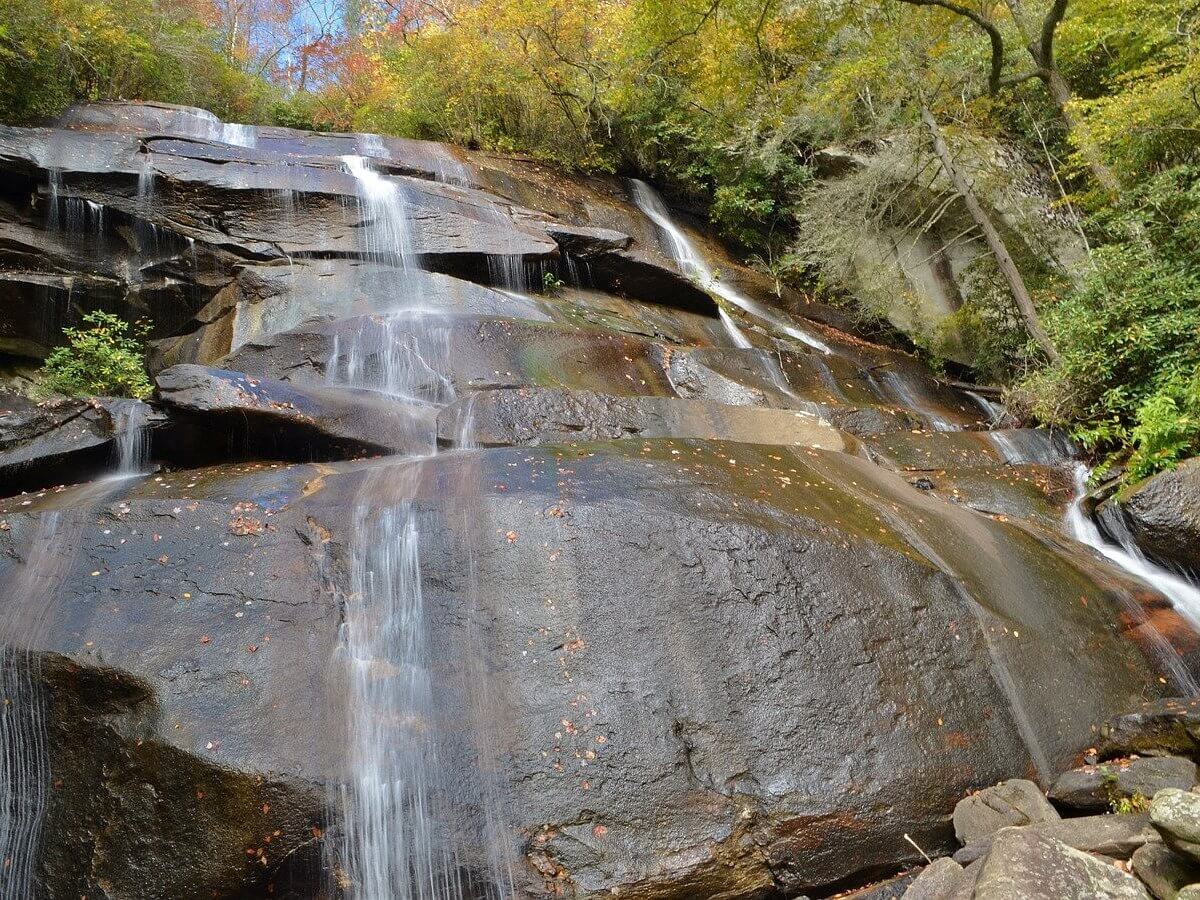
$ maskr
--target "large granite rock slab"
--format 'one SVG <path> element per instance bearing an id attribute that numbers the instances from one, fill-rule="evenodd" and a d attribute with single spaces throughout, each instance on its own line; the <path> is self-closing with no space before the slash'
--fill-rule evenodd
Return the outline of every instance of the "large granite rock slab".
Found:
<path id="1" fill-rule="evenodd" d="M 1121 535 L 1128 534 L 1147 554 L 1171 564 L 1200 572 L 1200 458 L 1182 462 L 1177 468 L 1153 476 L 1125 495 L 1103 502 L 1097 510 L 1102 522 L 1109 530 Z"/>

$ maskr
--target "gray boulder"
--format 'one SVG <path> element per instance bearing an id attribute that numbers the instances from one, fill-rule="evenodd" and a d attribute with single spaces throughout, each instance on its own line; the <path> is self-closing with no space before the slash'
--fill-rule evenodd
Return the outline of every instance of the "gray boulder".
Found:
<path id="1" fill-rule="evenodd" d="M 1143 881 L 1157 900 L 1176 900 L 1181 888 L 1200 880 L 1200 866 L 1193 860 L 1175 853 L 1160 841 L 1144 845 L 1133 854 L 1131 862 L 1134 873 Z"/>
<path id="2" fill-rule="evenodd" d="M 1099 728 L 1100 739 L 1098 749 L 1102 758 L 1124 757 L 1137 754 L 1163 756 L 1174 755 L 1194 758 L 1200 755 L 1200 699 L 1183 697 L 1179 698 L 1166 698 L 1145 702 L 1135 710 L 1106 720 Z"/>
<path id="3" fill-rule="evenodd" d="M 1059 815 L 1035 783 L 1022 779 L 1013 779 L 979 791 L 963 799 L 955 806 L 953 817 L 955 835 L 962 844 L 967 845 L 988 837 L 1002 828 L 1059 819 Z"/>
<path id="4" fill-rule="evenodd" d="M 1200 794 L 1169 787 L 1157 793 L 1153 799 L 1150 809 L 1151 822 L 1169 846 L 1195 860 L 1200 860 Z"/>
<path id="5" fill-rule="evenodd" d="M 1200 572 L 1200 459 L 1190 459 L 1172 470 L 1158 474 L 1139 485 L 1126 496 L 1111 499 L 1100 505 L 1098 512 L 1104 525 L 1115 534 L 1126 533 L 1148 554 L 1170 563 Z"/>
<path id="6" fill-rule="evenodd" d="M 1148 812 L 1136 814 L 1088 816 L 1040 822 L 1026 827 L 1075 849 L 1116 859 L 1128 859 L 1140 846 L 1160 839 L 1156 830 L 1150 825 Z M 953 857 L 957 862 L 966 865 L 984 857 L 990 849 L 994 835 L 990 836 L 959 849 Z"/>
<path id="7" fill-rule="evenodd" d="M 922 870 L 903 895 L 904 900 L 945 900 L 957 890 L 964 880 L 964 870 L 962 865 L 947 857 L 939 858 Z"/>
<path id="8" fill-rule="evenodd" d="M 1103 811 L 1119 799 L 1137 797 L 1149 800 L 1160 790 L 1166 788 L 1190 789 L 1196 782 L 1196 764 L 1189 760 L 1177 757 L 1135 757 L 1128 759 L 1119 759 L 1100 764 L 1082 767 L 1065 773 L 1057 780 L 1048 793 L 1049 798 L 1060 806 L 1079 811 Z"/>
<path id="9" fill-rule="evenodd" d="M 1151 900 L 1146 888 L 1134 877 L 1095 857 L 1069 847 L 1028 828 L 1006 828 L 997 834 L 992 848 L 982 865 L 973 900 Z"/>

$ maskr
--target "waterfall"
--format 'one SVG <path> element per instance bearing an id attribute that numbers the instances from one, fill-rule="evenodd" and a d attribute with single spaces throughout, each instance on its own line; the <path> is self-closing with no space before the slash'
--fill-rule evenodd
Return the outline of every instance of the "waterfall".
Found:
<path id="1" fill-rule="evenodd" d="M 1169 599 L 1173 607 L 1193 624 L 1200 626 L 1200 588 L 1189 580 L 1150 561 L 1135 543 L 1131 534 L 1126 529 L 1114 536 L 1118 543 L 1108 540 L 1084 510 L 1090 471 L 1082 462 L 1075 470 L 1075 496 L 1066 513 L 1065 525 L 1069 534 L 1078 541 L 1092 548 L 1138 580 Z"/>
<path id="2" fill-rule="evenodd" d="M 687 236 L 671 218 L 669 210 L 659 194 L 647 183 L 639 179 L 632 179 L 632 198 L 638 207 L 661 231 L 666 238 L 669 250 L 675 262 L 683 273 L 696 281 L 701 288 L 714 294 L 753 316 L 766 321 L 782 332 L 826 354 L 832 353 L 828 345 L 793 324 L 770 308 L 747 297 L 720 281 Z M 745 338 L 735 327 L 730 333 L 735 346 L 748 346 Z M 733 321 L 722 317 L 728 328 Z"/>
<path id="3" fill-rule="evenodd" d="M 916 395 L 908 381 L 900 373 L 889 371 L 883 373 L 883 379 L 891 394 L 897 398 L 903 406 L 919 413 L 928 420 L 936 432 L 946 432 L 963 430 L 958 425 L 946 419 L 935 411 L 928 403 L 924 403 Z"/>
<path id="4" fill-rule="evenodd" d="M 115 435 L 116 477 L 122 478 L 145 474 L 148 468 L 150 448 L 149 432 L 146 427 L 149 408 L 143 403 L 135 400 L 114 404 L 112 411 Z"/>
<path id="5" fill-rule="evenodd" d="M 1001 421 L 1005 413 L 1004 408 L 998 404 L 994 403 L 975 391 L 967 390 L 962 392 L 979 406 L 988 418 L 988 422 L 989 426 L 994 426 Z"/>
<path id="6" fill-rule="evenodd" d="M 368 480 L 358 503 L 350 540 L 351 588 L 346 601 L 340 651 L 349 673 L 348 733 L 349 776 L 338 797 L 343 819 L 342 862 L 357 900 L 463 900 L 467 897 L 501 897 L 512 893 L 499 886 L 512 883 L 496 865 L 489 865 L 491 884 L 481 887 L 471 876 L 460 848 L 462 830 L 451 809 L 449 785 L 439 758 L 439 736 L 436 726 L 440 686 L 433 681 L 421 565 L 421 512 L 413 498 L 423 469 L 420 458 L 407 465 L 389 467 Z M 364 320 L 357 333 L 335 335 L 326 373 L 327 384 L 377 391 L 397 401 L 397 416 L 413 407 L 438 409 L 456 400 L 453 382 L 449 376 L 451 328 L 440 310 L 418 306 L 413 283 L 420 261 L 413 251 L 408 203 L 401 185 L 371 167 L 363 156 L 346 156 L 342 160 L 357 183 L 364 253 L 380 272 L 363 286 L 385 315 Z M 496 854 L 488 839 L 499 795 L 479 782 L 486 823 L 476 829 L 491 858 Z M 427 417 L 430 445 L 436 446 L 436 417 Z M 460 771 L 454 780 L 456 787 L 473 776 Z M 380 496 L 398 498 L 380 510 Z"/>

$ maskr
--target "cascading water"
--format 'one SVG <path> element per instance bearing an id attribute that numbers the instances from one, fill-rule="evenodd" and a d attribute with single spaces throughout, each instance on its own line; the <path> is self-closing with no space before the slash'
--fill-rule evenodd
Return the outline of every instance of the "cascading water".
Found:
<path id="1" fill-rule="evenodd" d="M 343 822 L 342 861 L 354 896 L 363 900 L 460 900 L 467 897 L 507 897 L 511 880 L 491 864 L 490 884 L 481 886 L 461 857 L 462 829 L 453 817 L 439 757 L 439 737 L 436 729 L 438 686 L 434 683 L 420 560 L 420 511 L 413 500 L 422 470 L 420 458 L 385 469 L 359 501 L 351 541 L 351 587 L 342 628 L 342 651 L 348 667 L 351 695 L 348 712 L 350 777 L 339 796 Z M 449 325 L 440 310 L 419 307 L 413 284 L 419 263 L 413 249 L 408 206 L 401 185 L 372 168 L 362 156 L 342 158 L 356 182 L 363 224 L 361 240 L 373 275 L 362 285 L 385 315 L 366 319 L 358 332 L 336 336 L 326 373 L 329 384 L 377 391 L 397 400 L 397 416 L 413 409 L 441 408 L 456 399 L 449 376 Z M 490 822 L 497 797 L 480 788 L 485 818 Z M 436 447 L 436 416 L 428 416 L 429 440 Z M 380 497 L 396 498 L 381 510 Z M 487 827 L 475 828 L 483 843 Z"/>
<path id="2" fill-rule="evenodd" d="M 692 278 L 703 288 L 753 316 L 765 320 L 782 332 L 826 354 L 833 352 L 826 344 L 763 305 L 743 295 L 720 281 L 684 232 L 675 224 L 665 203 L 657 192 L 647 183 L 639 179 L 632 179 L 632 198 L 640 210 L 655 223 L 665 236 L 673 259 L 684 274 Z M 748 347 L 750 342 L 734 326 L 729 332 L 735 346 Z M 722 312 L 722 321 L 729 327 L 733 321 Z"/>
<path id="3" fill-rule="evenodd" d="M 148 468 L 150 449 L 149 433 L 147 429 L 147 419 L 149 407 L 138 401 L 127 401 L 114 405 L 112 412 L 116 437 L 116 477 L 123 478 L 145 474 Z"/>
<path id="4" fill-rule="evenodd" d="M 1188 580 L 1150 561 L 1141 551 L 1128 533 L 1115 535 L 1119 543 L 1114 543 L 1106 538 L 1094 521 L 1086 514 L 1084 507 L 1090 470 L 1080 463 L 1075 470 L 1075 496 L 1067 511 L 1065 521 L 1066 530 L 1073 538 L 1095 550 L 1134 577 L 1169 599 L 1176 610 L 1191 622 L 1200 625 L 1200 588 Z"/>

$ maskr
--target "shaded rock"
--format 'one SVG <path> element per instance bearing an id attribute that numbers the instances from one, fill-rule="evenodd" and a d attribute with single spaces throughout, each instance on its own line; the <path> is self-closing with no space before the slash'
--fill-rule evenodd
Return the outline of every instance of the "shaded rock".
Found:
<path id="1" fill-rule="evenodd" d="M 1127 859 L 1145 843 L 1159 840 L 1159 835 L 1150 825 L 1148 812 L 1118 815 L 1089 816 L 1046 821 L 1027 826 L 1046 836 L 1078 850 L 1099 854 L 1116 859 Z M 953 857 L 956 862 L 966 865 L 984 857 L 990 849 L 993 836 L 989 836 L 957 850 Z"/>
<path id="2" fill-rule="evenodd" d="M 1013 779 L 979 791 L 959 801 L 954 808 L 953 821 L 956 838 L 964 845 L 974 843 L 1005 827 L 1059 819 L 1059 815 L 1035 783 L 1022 779 Z"/>
<path id="3" fill-rule="evenodd" d="M 1100 740 L 1098 749 L 1102 758 L 1121 757 L 1135 755 L 1182 756 L 1196 758 L 1200 753 L 1200 700 L 1192 698 L 1166 698 L 1143 703 L 1134 711 L 1107 720 L 1099 726 Z"/>
<path id="4" fill-rule="evenodd" d="M 661 397 L 620 397 L 590 392 L 530 388 L 518 390 L 480 392 L 444 409 L 439 418 L 439 438 L 443 443 L 491 446 L 555 443 L 565 441 L 601 441 L 622 438 L 655 438 L 668 437 L 714 439 L 786 446 L 806 446 L 845 450 L 847 441 L 826 423 L 809 413 L 729 405 Z"/>
<path id="5" fill-rule="evenodd" d="M 1138 880 L 1113 866 L 1085 853 L 1068 847 L 1029 828 L 1006 828 L 997 833 L 991 850 L 982 865 L 974 893 L 975 900 L 1149 900 L 1149 894 Z"/>
<path id="6" fill-rule="evenodd" d="M 403 403 L 373 391 L 334 390 L 320 385 L 296 385 L 268 379 L 258 379 L 236 372 L 182 364 L 162 371 L 156 379 L 159 400 L 176 414 L 176 420 L 209 435 L 213 448 L 196 448 L 192 461 L 246 455 L 262 458 L 309 460 L 392 453 L 431 453 L 435 411 L 430 407 Z"/>
<path id="7" fill-rule="evenodd" d="M 313 728 L 314 711 L 327 706 L 324 666 L 337 641 L 338 603 L 321 589 L 325 545 L 303 516 L 285 509 L 317 471 L 248 466 L 83 486 L 48 495 L 30 508 L 5 500 L 5 530 L 0 531 L 0 580 L 5 596 L 23 599 L 0 610 L 7 679 L 23 674 L 43 688 L 31 694 L 18 687 L 17 715 L 5 726 L 32 739 L 41 720 L 49 759 L 41 772 L 34 763 L 14 773 L 8 785 L 20 795 L 48 797 L 40 847 L 39 896 L 132 896 L 161 900 L 200 896 L 263 896 L 309 847 L 321 852 L 335 739 L 326 727 Z"/>
<path id="8" fill-rule="evenodd" d="M 1176 853 L 1160 842 L 1145 844 L 1132 855 L 1132 867 L 1135 874 L 1158 900 L 1175 900 L 1180 890 L 1184 887 L 1200 879 L 1200 864 Z"/>
<path id="9" fill-rule="evenodd" d="M 964 867 L 947 856 L 936 860 L 921 871 L 903 895 L 904 900 L 945 900 L 957 890 L 964 880 Z"/>
<path id="10" fill-rule="evenodd" d="M 839 895 L 846 900 L 900 900 L 919 874 L 915 871 L 901 874 L 878 883 Z"/>
<path id="11" fill-rule="evenodd" d="M 130 404 L 140 405 L 144 418 L 148 413 L 144 405 L 134 401 L 100 398 L 90 399 L 54 398 L 39 403 L 19 394 L 0 392 L 0 497 L 51 485 L 78 482 L 95 476 L 116 464 L 116 438 L 127 418 L 125 407 Z"/>
<path id="12" fill-rule="evenodd" d="M 1200 573 L 1200 459 L 1189 459 L 1172 470 L 1160 473 L 1141 483 L 1126 495 L 1107 500 L 1098 507 L 1098 514 L 1105 528 L 1116 535 L 1128 535 L 1147 555 Z"/>
<path id="13" fill-rule="evenodd" d="M 1150 820 L 1168 845 L 1178 852 L 1200 862 L 1200 794 L 1168 787 L 1158 792 L 1153 799 L 1150 809 Z"/>
<path id="14" fill-rule="evenodd" d="M 1120 759 L 1072 770 L 1060 776 L 1048 793 L 1049 798 L 1057 804 L 1074 810 L 1095 811 L 1105 810 L 1118 799 L 1139 796 L 1148 800 L 1163 788 L 1190 789 L 1196 782 L 1196 764 L 1180 757 L 1136 757 L 1129 759 Z"/>

